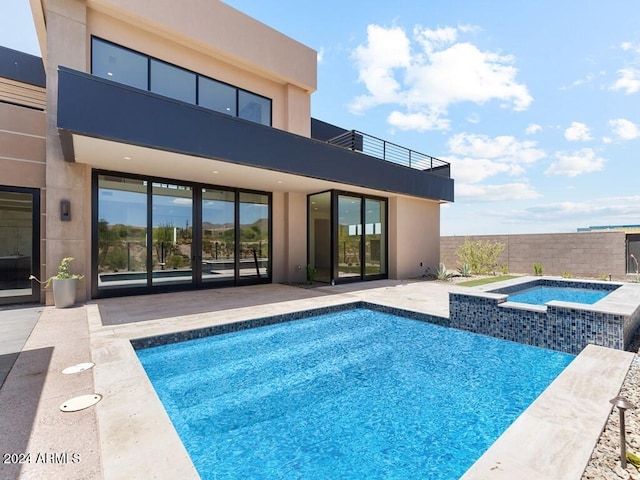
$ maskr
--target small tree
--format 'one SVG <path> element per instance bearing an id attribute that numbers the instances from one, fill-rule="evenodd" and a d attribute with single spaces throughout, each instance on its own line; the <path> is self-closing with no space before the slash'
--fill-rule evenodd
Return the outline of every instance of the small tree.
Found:
<path id="1" fill-rule="evenodd" d="M 505 244 L 500 242 L 480 241 L 470 241 L 467 237 L 464 243 L 458 249 L 456 253 L 462 265 L 467 264 L 473 274 L 484 275 L 494 273 L 497 265 L 498 258 L 505 248 Z"/>

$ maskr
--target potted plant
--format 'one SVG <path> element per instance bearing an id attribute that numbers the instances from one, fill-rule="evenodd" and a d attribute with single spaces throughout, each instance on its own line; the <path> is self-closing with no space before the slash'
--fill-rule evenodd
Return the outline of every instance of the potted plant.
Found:
<path id="1" fill-rule="evenodd" d="M 70 267 L 70 263 L 74 260 L 73 257 L 66 257 L 59 263 L 57 274 L 49 278 L 45 281 L 41 281 L 33 275 L 28 276 L 30 280 L 34 280 L 43 285 L 47 288 L 51 283 L 53 286 L 54 303 L 56 308 L 66 308 L 75 304 L 76 296 L 77 282 L 85 276 L 72 273 Z"/>

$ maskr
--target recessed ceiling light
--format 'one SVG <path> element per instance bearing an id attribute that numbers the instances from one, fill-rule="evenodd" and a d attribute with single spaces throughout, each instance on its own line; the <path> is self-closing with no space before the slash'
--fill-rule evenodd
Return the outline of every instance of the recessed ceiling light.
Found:
<path id="1" fill-rule="evenodd" d="M 113 73 L 111 72 L 107 72 L 108 77 L 109 76 L 113 76 Z"/>
<path id="2" fill-rule="evenodd" d="M 127 156 L 125 156 L 124 159 L 127 160 L 131 160 L 131 157 Z"/>
<path id="3" fill-rule="evenodd" d="M 278 184 L 282 184 L 283 182 L 279 180 L 280 181 L 277 181 Z"/>
<path id="4" fill-rule="evenodd" d="M 219 173 L 217 170 L 214 170 L 212 173 L 216 174 Z"/>

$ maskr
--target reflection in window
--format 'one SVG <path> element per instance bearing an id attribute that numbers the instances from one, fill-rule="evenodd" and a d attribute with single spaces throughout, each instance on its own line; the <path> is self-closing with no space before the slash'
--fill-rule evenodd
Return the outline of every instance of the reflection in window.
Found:
<path id="1" fill-rule="evenodd" d="M 147 281 L 146 265 L 147 255 L 146 241 L 147 231 L 147 192 L 146 181 L 113 176 L 100 175 L 98 182 L 98 260 L 97 273 L 98 287 L 106 289 L 110 288 L 137 285 L 146 285 Z"/>
<path id="2" fill-rule="evenodd" d="M 376 200 L 367 198 L 365 201 L 365 275 L 378 275 L 387 273 L 386 268 L 386 202 L 381 200 Z"/>
<path id="3" fill-rule="evenodd" d="M 218 190 L 202 188 L 202 281 L 206 283 L 224 281 L 233 281 L 235 273 L 235 194 L 231 191 Z"/>
<path id="4" fill-rule="evenodd" d="M 148 60 L 146 56 L 118 46 L 93 38 L 92 43 L 92 73 L 97 76 L 111 80 L 137 88 L 144 89 L 148 89 Z"/>
<path id="5" fill-rule="evenodd" d="M 269 195 L 263 194 L 241 192 L 239 208 L 239 272 L 241 277 L 268 278 L 269 269 Z"/>
<path id="6" fill-rule="evenodd" d="M 313 280 L 327 283 L 331 281 L 331 192 L 329 191 L 308 196 L 308 207 L 309 217 L 308 221 L 309 263 L 310 269 L 308 273 L 308 280 Z"/>
<path id="7" fill-rule="evenodd" d="M 147 90 L 172 98 L 195 104 L 198 98 L 198 104 L 205 108 L 235 116 L 266 125 L 271 127 L 271 99 L 263 97 L 145 55 L 96 38 L 92 38 L 92 73 L 97 76 L 142 89 Z"/>
<path id="8" fill-rule="evenodd" d="M 246 91 L 240 90 L 238 94 L 238 116 L 241 118 L 265 125 L 271 125 L 271 101 L 268 99 L 251 93 Z"/>
<path id="9" fill-rule="evenodd" d="M 361 198 L 338 195 L 338 277 L 357 277 L 361 276 L 361 253 L 362 231 L 361 206 Z"/>
<path id="10" fill-rule="evenodd" d="M 152 279 L 153 284 L 165 284 L 192 283 L 191 261 L 192 257 L 192 231 L 193 227 L 192 212 L 192 190 L 190 186 L 153 183 L 152 212 L 153 239 L 152 266 L 154 271 Z"/>
<path id="11" fill-rule="evenodd" d="M 152 59 L 151 62 L 150 91 L 172 98 L 195 104 L 196 100 L 196 75 L 186 70 Z"/>
<path id="12" fill-rule="evenodd" d="M 206 108 L 237 117 L 236 96 L 237 89 L 229 85 L 203 77 L 199 77 L 199 91 L 198 104 Z"/>

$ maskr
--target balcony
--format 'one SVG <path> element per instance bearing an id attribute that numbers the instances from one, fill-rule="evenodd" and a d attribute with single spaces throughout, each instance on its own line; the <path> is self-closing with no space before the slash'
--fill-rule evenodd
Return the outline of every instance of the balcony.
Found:
<path id="1" fill-rule="evenodd" d="M 111 162 L 106 156 L 102 165 L 97 164 L 105 140 L 113 144 L 139 146 L 146 150 L 148 157 L 138 168 L 155 175 L 163 176 L 157 167 L 161 154 L 153 155 L 154 151 L 188 156 L 204 170 L 212 170 L 206 163 L 225 162 L 239 166 L 297 176 L 290 188 L 302 190 L 306 179 L 313 179 L 318 188 L 335 188 L 335 184 L 364 188 L 445 202 L 454 201 L 454 181 L 448 176 L 448 164 L 432 159 L 422 164 L 413 151 L 405 166 L 399 161 L 389 161 L 392 157 L 388 153 L 386 161 L 367 152 L 365 148 L 351 150 L 313 138 L 308 138 L 213 111 L 61 66 L 58 71 L 58 108 L 57 123 L 65 159 L 71 162 L 78 161 L 109 170 L 118 170 L 117 157 Z M 354 131 L 354 137 L 366 145 L 362 134 Z M 125 168 L 134 168 L 129 160 Z M 259 190 L 273 188 L 265 184 Z M 388 144 L 383 151 L 392 152 Z M 256 169 L 253 177 L 260 178 Z"/>
<path id="2" fill-rule="evenodd" d="M 328 140 L 328 143 L 339 146 L 390 162 L 423 171 L 427 171 L 434 174 L 450 178 L 450 164 L 442 160 L 381 139 L 356 130 L 351 130 Z"/>

